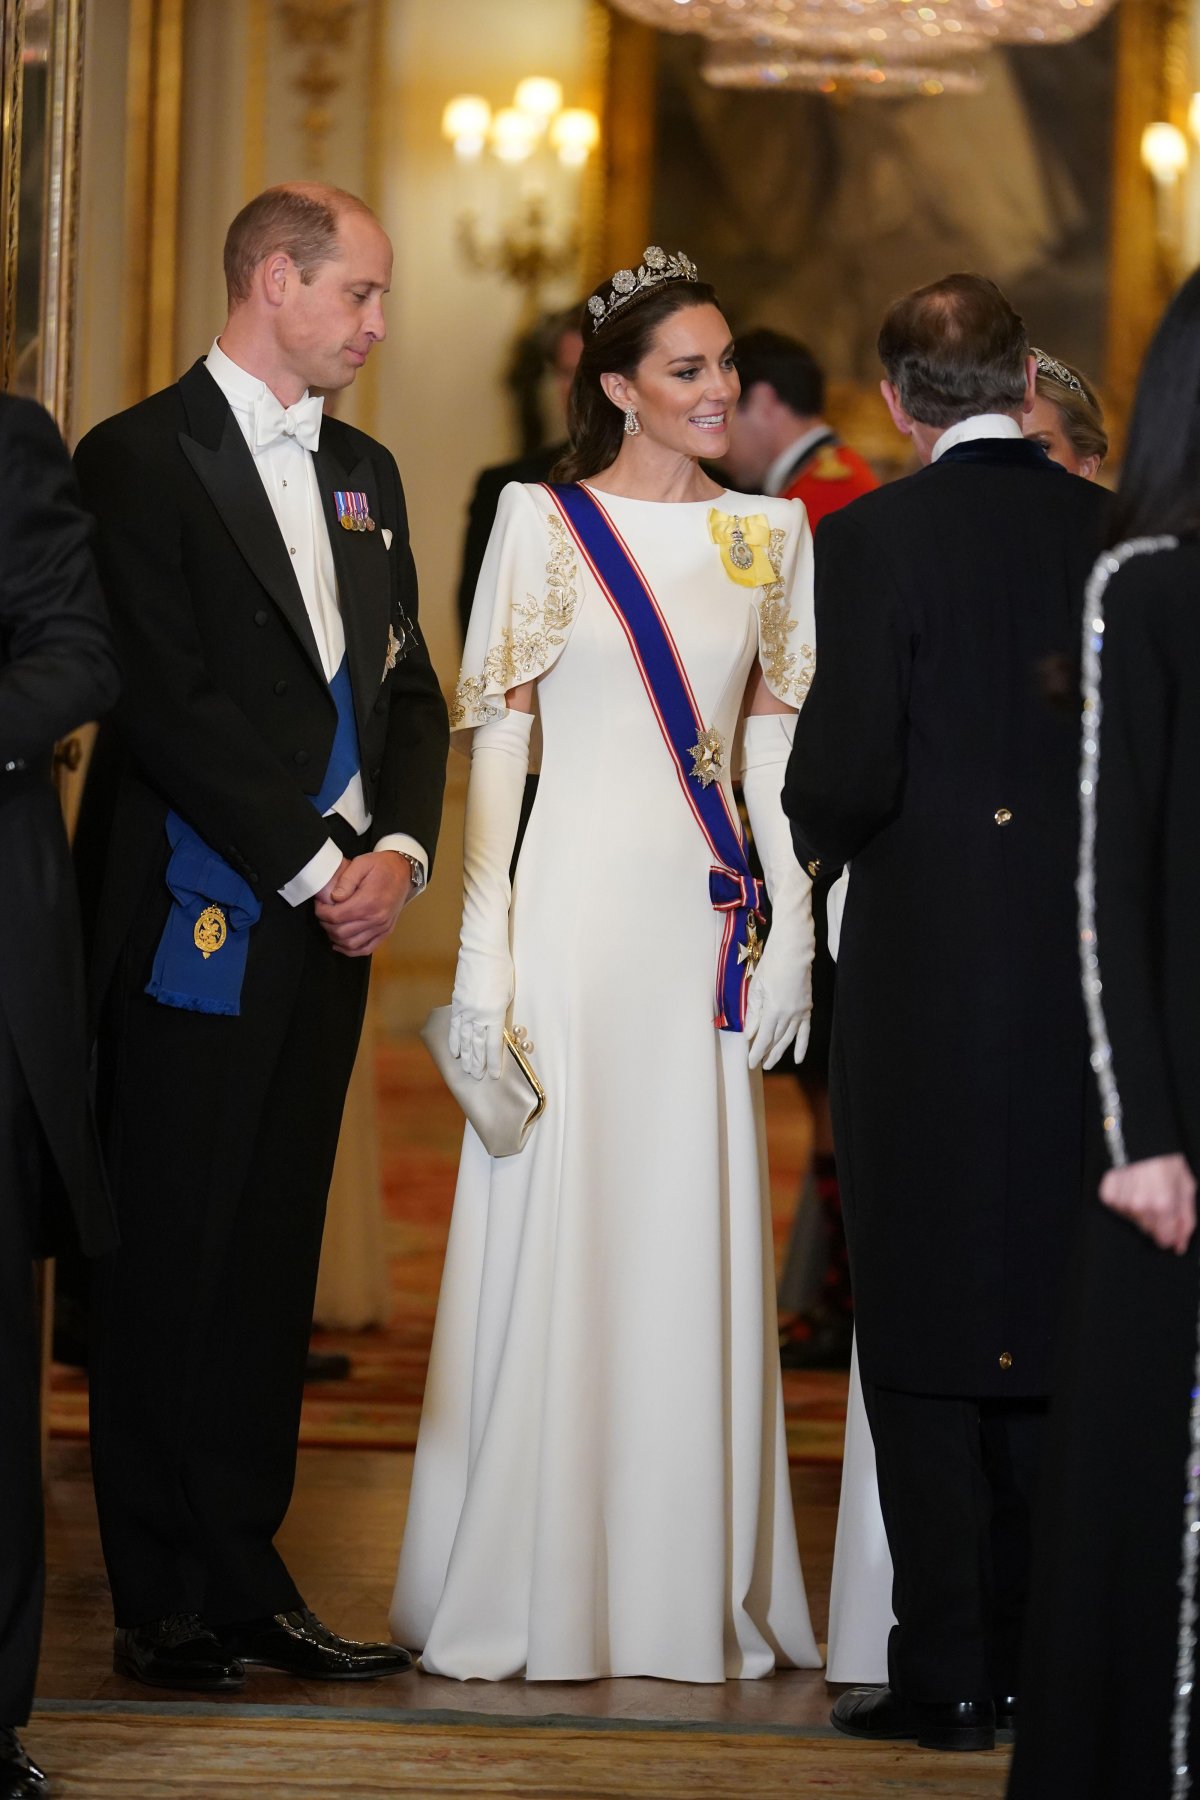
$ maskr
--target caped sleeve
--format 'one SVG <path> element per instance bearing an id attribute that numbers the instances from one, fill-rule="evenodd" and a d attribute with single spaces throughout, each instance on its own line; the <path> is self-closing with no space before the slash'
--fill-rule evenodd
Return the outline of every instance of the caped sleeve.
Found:
<path id="1" fill-rule="evenodd" d="M 451 732 L 463 733 L 506 715 L 506 692 L 543 674 L 557 661 L 566 643 L 584 593 L 574 542 L 556 506 L 536 488 L 512 482 L 503 489 L 477 586 L 466 637 L 463 663 L 450 714 Z"/>
<path id="2" fill-rule="evenodd" d="M 812 684 L 816 658 L 813 537 L 804 506 L 800 501 L 787 501 L 773 511 L 767 556 L 776 578 L 755 591 L 759 658 L 768 688 L 778 700 L 799 710 Z"/>

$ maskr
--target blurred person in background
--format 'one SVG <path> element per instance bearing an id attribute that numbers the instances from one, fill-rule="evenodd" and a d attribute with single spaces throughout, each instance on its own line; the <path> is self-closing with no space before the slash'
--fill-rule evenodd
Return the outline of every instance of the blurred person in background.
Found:
<path id="1" fill-rule="evenodd" d="M 581 305 L 575 304 L 545 318 L 535 335 L 541 347 L 542 366 L 550 374 L 555 400 L 555 413 L 552 430 L 553 441 L 512 460 L 486 468 L 479 473 L 469 505 L 467 526 L 464 539 L 457 604 L 461 635 L 465 644 L 477 584 L 502 491 L 509 482 L 536 483 L 547 479 L 552 468 L 567 452 L 565 425 L 568 396 L 584 343 L 580 328 Z"/>
<path id="2" fill-rule="evenodd" d="M 1070 472 L 1091 480 L 1097 477 L 1107 454 L 1109 442 L 1099 398 L 1089 381 L 1078 370 L 1035 347 L 1033 352 L 1037 366 L 1035 399 L 1032 409 L 1024 418 L 1022 427 L 1025 439 L 1039 443 L 1048 455 Z"/>

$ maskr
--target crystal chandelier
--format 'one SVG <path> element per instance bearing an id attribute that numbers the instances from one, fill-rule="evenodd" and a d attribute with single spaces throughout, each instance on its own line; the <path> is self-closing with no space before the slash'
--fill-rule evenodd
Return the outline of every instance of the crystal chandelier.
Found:
<path id="1" fill-rule="evenodd" d="M 790 47 L 722 40 L 708 46 L 702 67 L 703 79 L 716 88 L 763 91 L 809 90 L 830 94 L 841 92 L 888 97 L 978 93 L 984 84 L 976 66 L 960 58 L 921 62 L 900 58 L 811 55 Z"/>
<path id="2" fill-rule="evenodd" d="M 711 39 L 755 41 L 760 49 L 783 46 L 818 57 L 916 59 L 977 51 L 1003 43 L 1050 45 L 1070 41 L 1095 27 L 1116 0 L 612 0 L 621 11 L 642 22 L 677 33 L 699 33 Z"/>

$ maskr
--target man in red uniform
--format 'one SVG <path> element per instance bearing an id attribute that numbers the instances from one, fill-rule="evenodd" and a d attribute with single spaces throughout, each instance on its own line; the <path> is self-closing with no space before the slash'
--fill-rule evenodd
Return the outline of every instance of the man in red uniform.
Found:
<path id="1" fill-rule="evenodd" d="M 738 337 L 737 360 L 742 390 L 731 428 L 731 448 L 724 465 L 739 488 L 802 500 L 814 531 L 821 518 L 880 484 L 863 456 L 840 441 L 822 415 L 825 402 L 825 375 L 810 350 L 796 339 L 764 327 Z"/>
<path id="2" fill-rule="evenodd" d="M 740 336 L 736 348 L 742 395 L 731 424 L 731 449 L 723 465 L 736 488 L 802 500 L 814 530 L 821 518 L 880 484 L 862 455 L 841 442 L 824 418 L 825 376 L 811 351 L 796 339 L 764 327 Z M 813 1035 L 799 1077 L 813 1114 L 814 1157 L 794 1223 L 780 1285 L 779 1306 L 786 1321 L 780 1352 L 786 1367 L 824 1367 L 849 1365 L 853 1314 L 828 1100 L 828 1058 L 833 996 L 833 961 L 827 953 L 824 922 L 829 881 L 817 881 L 813 899 L 819 939 L 814 971 Z"/>

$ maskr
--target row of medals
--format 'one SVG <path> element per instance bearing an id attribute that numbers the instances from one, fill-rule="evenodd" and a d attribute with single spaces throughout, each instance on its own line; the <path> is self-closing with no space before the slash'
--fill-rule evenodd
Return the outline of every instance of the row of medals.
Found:
<path id="1" fill-rule="evenodd" d="M 368 515 L 357 515 L 347 512 L 342 514 L 340 521 L 341 526 L 344 530 L 361 531 L 376 531 L 376 521 Z"/>

